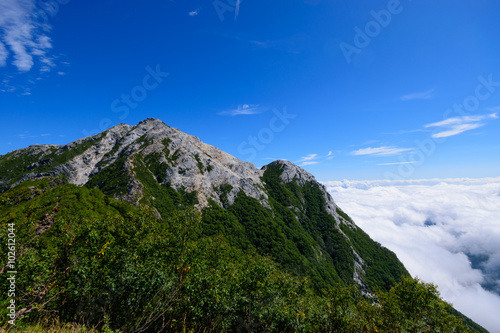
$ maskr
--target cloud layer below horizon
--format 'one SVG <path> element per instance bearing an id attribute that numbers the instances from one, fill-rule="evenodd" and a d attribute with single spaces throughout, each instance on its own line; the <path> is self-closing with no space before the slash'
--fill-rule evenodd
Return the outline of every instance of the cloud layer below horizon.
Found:
<path id="1" fill-rule="evenodd" d="M 500 320 L 497 313 L 500 308 L 500 177 L 479 179 L 443 179 L 386 181 L 332 181 L 324 183 L 339 206 L 353 218 L 355 222 L 375 240 L 395 252 L 412 275 L 437 285 L 443 298 L 454 305 L 459 310 L 492 332 L 499 332 Z"/>

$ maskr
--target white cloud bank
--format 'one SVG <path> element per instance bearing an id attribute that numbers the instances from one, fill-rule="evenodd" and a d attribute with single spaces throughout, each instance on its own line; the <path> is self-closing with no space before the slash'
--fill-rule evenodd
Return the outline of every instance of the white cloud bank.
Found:
<path id="1" fill-rule="evenodd" d="M 11 63 L 21 72 L 29 72 L 34 65 L 34 56 L 39 58 L 41 65 L 41 71 L 49 71 L 54 65 L 52 60 L 47 54 L 52 47 L 50 38 L 44 33 L 51 29 L 47 24 L 38 22 L 35 18 L 38 10 L 35 4 L 35 0 L 0 0 L 0 67 L 4 67 L 9 63 L 9 59 L 12 58 Z"/>
<path id="2" fill-rule="evenodd" d="M 353 218 L 355 222 L 375 240 L 395 252 L 413 276 L 417 276 L 426 281 L 438 285 L 442 297 L 451 303 L 459 310 L 492 332 L 500 332 L 500 317 L 498 313 L 500 306 L 500 177 L 479 179 L 443 179 L 388 181 L 336 181 L 324 182 L 328 189 L 341 208 Z"/>

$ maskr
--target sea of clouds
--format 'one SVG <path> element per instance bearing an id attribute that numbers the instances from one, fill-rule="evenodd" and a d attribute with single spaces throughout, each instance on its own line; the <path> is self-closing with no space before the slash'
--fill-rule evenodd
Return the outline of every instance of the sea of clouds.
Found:
<path id="1" fill-rule="evenodd" d="M 374 239 L 397 254 L 411 274 L 423 280 L 437 285 L 443 298 L 454 305 L 454 307 L 492 332 L 500 332 L 500 177 L 496 178 L 467 179 L 393 180 L 365 181 L 332 181 L 324 182 L 337 204 L 365 231 Z"/>

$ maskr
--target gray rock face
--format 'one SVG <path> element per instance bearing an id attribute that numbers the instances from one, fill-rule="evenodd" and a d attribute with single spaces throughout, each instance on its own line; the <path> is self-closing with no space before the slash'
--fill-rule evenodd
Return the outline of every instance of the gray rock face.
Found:
<path id="1" fill-rule="evenodd" d="M 283 183 L 287 183 L 295 180 L 299 184 L 297 185 L 303 186 L 307 182 L 316 182 L 316 180 L 312 174 L 292 163 L 288 161 L 284 160 L 278 160 L 277 163 L 281 164 L 281 169 L 282 173 L 280 179 Z"/>
<path id="2" fill-rule="evenodd" d="M 138 132 L 145 133 L 152 144 L 143 149 L 142 153 L 146 156 L 155 153 L 165 154 L 159 162 L 167 163 L 168 167 L 165 181 L 178 190 L 183 187 L 188 191 L 198 191 L 199 209 L 208 205 L 208 198 L 222 205 L 217 189 L 222 185 L 228 184 L 233 187 L 228 196 L 228 203 L 232 204 L 238 192 L 242 190 L 245 194 L 258 200 L 265 206 L 269 207 L 267 194 L 263 190 L 263 184 L 260 178 L 264 173 L 250 163 L 241 161 L 217 148 L 202 142 L 199 138 L 182 132 L 175 128 L 170 127 L 155 119 L 147 119 L 136 126 L 130 133 Z"/>
<path id="3" fill-rule="evenodd" d="M 79 185 L 84 185 L 88 181 L 90 176 L 98 170 L 97 164 L 104 159 L 106 154 L 110 152 L 126 133 L 130 130 L 131 126 L 124 124 L 120 124 L 106 131 L 102 139 L 83 153 L 77 156 L 61 167 L 61 172 L 67 175 L 69 182 Z M 79 144 L 80 139 L 73 143 Z"/>

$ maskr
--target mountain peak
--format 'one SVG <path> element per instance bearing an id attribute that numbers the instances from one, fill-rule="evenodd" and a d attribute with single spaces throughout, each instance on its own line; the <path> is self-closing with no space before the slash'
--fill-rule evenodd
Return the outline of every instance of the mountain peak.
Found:
<path id="1" fill-rule="evenodd" d="M 287 160 L 280 159 L 273 162 L 263 167 L 264 171 L 269 165 L 279 165 L 282 172 L 280 178 L 285 183 L 293 181 L 297 181 L 300 186 L 307 182 L 317 182 L 314 176 L 310 173 L 299 166 Z"/>
<path id="2" fill-rule="evenodd" d="M 167 126 L 164 122 L 159 119 L 150 117 L 139 122 L 136 126 L 151 124 L 159 125 L 163 125 Z"/>

